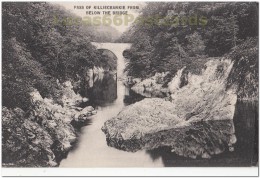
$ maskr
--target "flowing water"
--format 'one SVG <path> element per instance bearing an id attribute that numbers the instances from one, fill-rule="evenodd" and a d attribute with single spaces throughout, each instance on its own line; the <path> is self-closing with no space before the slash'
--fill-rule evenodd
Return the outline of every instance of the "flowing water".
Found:
<path id="1" fill-rule="evenodd" d="M 210 159 L 194 159 L 184 158 L 171 153 L 169 148 L 167 147 L 149 151 L 143 150 L 135 152 L 128 152 L 120 150 L 107 146 L 105 134 L 100 130 L 105 121 L 117 115 L 125 106 L 140 100 L 144 98 L 125 87 L 120 79 L 119 79 L 123 72 L 124 64 L 124 57 L 118 57 L 118 77 L 116 77 L 111 74 L 105 74 L 102 78 L 102 80 L 95 81 L 93 87 L 88 92 L 91 105 L 97 109 L 97 114 L 91 117 L 88 125 L 82 128 L 79 140 L 76 146 L 60 164 L 60 167 L 153 167 L 176 166 L 249 166 L 255 161 L 252 156 L 254 152 L 257 152 L 256 148 L 257 142 L 255 143 L 258 127 L 258 122 L 257 103 L 251 103 L 237 102 L 234 118 L 234 122 L 237 140 L 233 152 L 227 151 Z"/>

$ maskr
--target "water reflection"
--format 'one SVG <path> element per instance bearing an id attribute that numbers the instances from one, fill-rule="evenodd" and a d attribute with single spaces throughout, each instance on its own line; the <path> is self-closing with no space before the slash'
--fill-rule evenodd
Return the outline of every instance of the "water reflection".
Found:
<path id="1" fill-rule="evenodd" d="M 153 161 L 149 155 L 143 149 L 134 153 L 118 150 L 111 147 L 107 146 L 105 134 L 100 130 L 106 120 L 110 119 L 115 116 L 128 104 L 130 104 L 136 101 L 136 97 L 130 96 L 131 94 L 121 81 L 115 78 L 115 76 L 104 73 L 103 80 L 92 80 L 93 84 L 90 89 L 86 91 L 86 95 L 89 99 L 89 102 L 84 104 L 95 106 L 98 111 L 96 115 L 92 116 L 91 121 L 91 125 L 82 128 L 80 136 L 76 148 L 69 153 L 66 159 L 63 159 L 60 164 L 60 167 L 162 167 L 163 165 L 160 159 Z M 114 47 L 114 52 L 118 58 L 117 63 L 117 75 L 123 78 L 123 70 L 125 66 L 125 60 L 122 55 L 122 51 L 130 44 L 121 44 Z M 124 99 L 128 97 L 128 98 L 125 104 Z M 89 78 L 95 78 L 94 76 Z M 109 45 L 113 46 L 114 44 Z"/>
<path id="2" fill-rule="evenodd" d="M 101 131 L 101 127 L 102 127 L 105 121 L 115 116 L 123 109 L 125 105 L 124 100 L 126 89 L 122 82 L 118 81 L 117 86 L 117 95 L 116 99 L 111 104 L 109 99 L 105 100 L 103 99 L 108 97 L 106 96 L 102 98 L 98 97 L 97 100 L 100 101 L 102 100 L 107 103 L 102 104 L 106 106 L 97 107 L 98 111 L 96 115 L 92 116 L 91 121 L 91 125 L 86 126 L 81 129 L 81 135 L 78 142 L 77 147 L 68 154 L 67 158 L 62 160 L 59 167 L 161 167 L 163 166 L 161 158 L 155 161 L 154 162 L 151 158 L 145 151 L 146 150 L 141 150 L 134 153 L 118 150 L 111 147 L 107 146 L 105 134 Z M 91 102 L 95 102 L 95 98 L 91 98 Z M 104 81 L 105 84 L 111 85 L 109 84 Z M 94 91 L 100 91 L 99 89 Z"/>
<path id="3" fill-rule="evenodd" d="M 118 96 L 117 91 L 117 80 L 115 74 L 107 72 L 107 73 L 102 74 L 102 77 L 94 76 L 94 78 L 100 78 L 96 80 L 93 80 L 93 86 L 86 90 L 85 96 L 90 100 L 82 106 L 82 107 L 91 105 L 92 106 L 96 107 L 109 105 L 110 102 L 110 104 L 116 100 Z M 121 86 L 125 89 L 124 90 L 122 94 L 124 105 L 129 105 L 139 101 L 145 98 L 145 97 L 133 91 L 126 86 Z"/>
<path id="4" fill-rule="evenodd" d="M 93 83 L 90 88 L 86 91 L 86 95 L 90 100 L 84 105 L 93 105 L 98 111 L 97 115 L 93 115 L 87 126 L 81 129 L 81 135 L 77 144 L 69 154 L 68 157 L 61 162 L 60 167 L 149 167 L 190 166 L 251 166 L 252 162 L 256 162 L 255 158 L 257 158 L 258 122 L 258 108 L 256 103 L 246 103 L 239 101 L 237 103 L 234 118 L 234 120 L 230 123 L 234 125 L 237 141 L 234 147 L 234 151 L 230 152 L 227 150 L 223 153 L 214 156 L 210 159 L 203 159 L 201 158 L 193 159 L 180 156 L 170 151 L 172 150 L 169 146 L 161 144 L 162 139 L 166 140 L 170 140 L 171 134 L 178 134 L 170 131 L 168 135 L 167 132 L 161 133 L 160 137 L 154 136 L 147 139 L 150 151 L 141 150 L 133 153 L 120 150 L 107 146 L 105 134 L 100 130 L 106 120 L 116 116 L 125 106 L 142 100 L 144 97 L 136 93 L 124 86 L 122 82 L 117 80 L 113 74 L 109 73 L 105 73 L 100 76 L 93 76 Z M 118 74 L 122 75 L 124 66 L 124 58 L 118 58 Z M 253 152 L 256 155 L 253 157 Z M 161 148 L 155 148 L 159 146 Z"/>
<path id="5" fill-rule="evenodd" d="M 152 149 L 148 151 L 143 150 L 132 153 L 119 150 L 106 146 L 105 136 L 100 129 L 105 120 L 109 119 L 117 114 L 125 106 L 139 101 L 145 98 L 141 95 L 136 93 L 123 85 L 122 82 L 116 81 L 115 77 L 111 74 L 105 73 L 102 79 L 94 81 L 93 87 L 88 90 L 87 93 L 90 100 L 89 101 L 88 105 L 98 106 L 98 115 L 93 117 L 91 124 L 83 129 L 83 135 L 79 143 L 72 152 L 69 159 L 67 161 L 63 161 L 61 167 L 74 166 L 116 166 L 120 167 L 124 166 L 142 166 L 134 161 L 140 162 L 143 159 L 143 166 L 163 166 L 167 167 L 208 166 L 251 166 L 252 164 L 256 164 L 258 155 L 257 145 L 258 127 L 258 116 L 257 103 L 237 101 L 233 122 L 232 120 L 222 126 L 218 126 L 218 123 L 213 124 L 212 128 L 219 128 L 223 131 L 230 132 L 228 128 L 225 131 L 225 126 L 229 124 L 235 127 L 235 133 L 237 140 L 234 146 L 234 152 L 229 152 L 227 144 L 224 152 L 214 156 L 210 159 L 196 158 L 197 159 L 186 158 L 171 152 L 172 148 L 163 143 L 171 142 L 171 135 L 176 133 L 171 131 L 164 134 L 154 135 L 147 139 L 146 149 Z M 79 159 L 82 162 L 73 163 L 71 164 L 69 160 L 75 160 Z M 92 158 L 96 160 L 94 162 L 90 162 Z"/>
<path id="6" fill-rule="evenodd" d="M 214 156 L 210 159 L 196 158 L 197 159 L 186 158 L 171 152 L 172 148 L 163 143 L 171 142 L 171 135 L 176 133 L 171 131 L 164 134 L 154 135 L 147 139 L 146 149 L 152 149 L 148 151 L 142 150 L 133 153 L 119 150 L 107 146 L 105 136 L 100 129 L 104 122 L 114 116 L 121 111 L 124 106 L 140 101 L 144 98 L 142 95 L 136 93 L 123 85 L 122 82 L 116 80 L 113 74 L 106 73 L 101 79 L 94 81 L 93 87 L 87 90 L 88 98 L 90 99 L 87 105 L 98 106 L 98 114 L 91 119 L 91 124 L 84 128 L 81 139 L 71 153 L 68 159 L 62 162 L 61 167 L 73 167 L 77 166 L 81 167 L 92 166 L 116 166 L 120 167 L 133 166 L 163 166 L 167 167 L 208 166 L 251 166 L 252 164 L 256 164 L 258 156 L 257 144 L 258 138 L 258 116 L 257 103 L 237 101 L 233 122 L 232 120 L 222 126 L 216 126 L 218 123 L 213 124 L 212 128 L 220 128 L 225 131 L 230 132 L 230 130 L 225 128 L 226 125 L 230 124 L 235 127 L 235 133 L 237 140 L 234 146 L 234 152 L 229 152 L 227 144 L 224 152 Z M 76 163 L 71 163 L 74 161 L 79 161 Z"/>
<path id="7" fill-rule="evenodd" d="M 94 80 L 93 85 L 93 86 L 86 91 L 86 95 L 89 99 L 89 102 L 85 104 L 87 105 L 96 106 L 103 106 L 108 103 L 111 103 L 116 100 L 117 96 L 117 82 L 114 76 L 114 74 L 108 72 L 103 74 L 102 78 Z"/>

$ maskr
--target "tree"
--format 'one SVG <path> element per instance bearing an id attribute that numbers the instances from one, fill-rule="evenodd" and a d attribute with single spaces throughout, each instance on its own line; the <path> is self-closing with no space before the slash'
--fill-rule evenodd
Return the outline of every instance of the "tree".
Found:
<path id="1" fill-rule="evenodd" d="M 203 55 L 204 53 L 205 47 L 204 40 L 203 42 L 201 35 L 197 33 L 199 32 L 195 32 L 192 34 L 188 35 L 185 37 L 187 41 L 187 44 L 186 49 L 189 55 L 190 56 L 195 57 L 193 56 Z"/>

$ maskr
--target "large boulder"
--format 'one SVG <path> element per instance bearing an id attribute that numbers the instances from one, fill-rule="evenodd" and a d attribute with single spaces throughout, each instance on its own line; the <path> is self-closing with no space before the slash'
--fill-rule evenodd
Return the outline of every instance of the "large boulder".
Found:
<path id="1" fill-rule="evenodd" d="M 209 116 L 202 119 L 194 116 L 188 120 L 183 117 L 179 117 L 177 112 L 174 112 L 174 104 L 159 98 L 153 98 L 151 99 L 147 98 L 143 100 L 127 107 L 114 118 L 106 122 L 102 128 L 102 129 L 106 135 L 108 145 L 120 149 L 128 151 L 136 151 L 142 149 L 154 149 L 163 146 L 170 146 L 175 153 L 182 156 L 194 158 L 199 157 L 208 158 L 212 155 L 222 153 L 228 146 L 232 147 L 236 140 L 234 127 L 232 117 L 232 113 L 226 117 L 216 119 L 216 118 Z"/>
<path id="2" fill-rule="evenodd" d="M 127 151 L 136 151 L 140 149 L 152 149 L 164 146 L 172 147 L 172 151 L 179 155 L 192 158 L 200 157 L 205 158 L 209 158 L 215 154 L 219 154 L 229 147 L 233 150 L 232 146 L 236 141 L 233 119 L 237 97 L 233 90 L 226 90 L 226 80 L 233 64 L 230 60 L 214 60 L 207 63 L 207 69 L 203 71 L 202 75 L 189 75 L 189 83 L 181 88 L 177 87 L 173 88 L 170 102 L 160 98 L 148 98 L 129 106 L 124 109 L 115 117 L 105 122 L 102 128 L 106 135 L 108 145 Z"/>

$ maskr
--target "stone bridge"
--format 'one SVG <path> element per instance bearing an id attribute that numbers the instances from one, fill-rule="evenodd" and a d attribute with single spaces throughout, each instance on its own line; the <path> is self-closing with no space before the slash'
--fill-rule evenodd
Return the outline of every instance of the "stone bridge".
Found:
<path id="1" fill-rule="evenodd" d="M 131 43 L 105 43 L 91 42 L 91 44 L 95 46 L 98 49 L 105 49 L 110 51 L 116 56 L 117 60 L 117 70 L 118 74 L 120 74 L 122 73 L 125 66 L 125 60 L 123 56 L 123 54 L 124 50 L 129 49 L 131 47 Z"/>
<path id="2" fill-rule="evenodd" d="M 91 42 L 91 44 L 95 46 L 98 49 L 105 49 L 109 50 L 115 54 L 117 58 L 121 58 L 123 55 L 123 51 L 130 48 L 131 47 L 131 43 L 105 43 Z"/>

